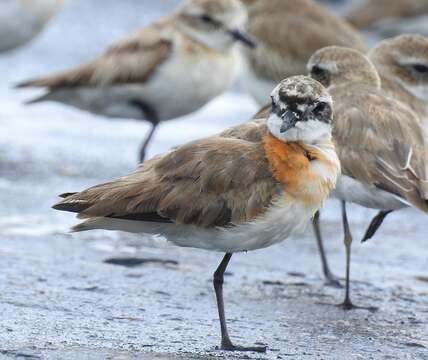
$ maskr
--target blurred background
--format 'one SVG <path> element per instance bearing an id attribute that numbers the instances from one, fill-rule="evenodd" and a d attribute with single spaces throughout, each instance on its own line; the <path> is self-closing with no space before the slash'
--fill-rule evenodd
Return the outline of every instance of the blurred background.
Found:
<path id="1" fill-rule="evenodd" d="M 68 0 L 35 39 L 20 47 L 0 54 L 0 314 L 0 355 L 16 357 L 21 354 L 43 358 L 101 358 L 126 356 L 148 351 L 168 352 L 167 358 L 192 358 L 184 353 L 205 347 L 200 338 L 206 338 L 208 349 L 217 343 L 217 324 L 210 280 L 211 272 L 221 255 L 196 250 L 165 247 L 155 249 L 151 239 L 110 232 L 96 232 L 74 235 L 67 234 L 69 226 L 76 222 L 73 215 L 51 211 L 50 206 L 58 200 L 57 195 L 66 191 L 76 191 L 133 170 L 137 162 L 136 150 L 149 125 L 130 120 L 107 120 L 73 108 L 52 103 L 24 107 L 23 102 L 37 95 L 38 91 L 13 89 L 14 84 L 22 80 L 72 66 L 97 54 L 113 41 L 171 11 L 180 2 L 175 0 Z M 315 242 L 310 230 L 301 238 L 291 240 L 274 248 L 236 257 L 227 281 L 231 316 L 235 318 L 231 326 L 243 329 L 240 333 L 245 342 L 246 329 L 255 337 L 270 344 L 274 350 L 265 357 L 273 359 L 285 354 L 296 354 L 297 358 L 314 358 L 303 353 L 310 347 L 317 354 L 339 358 L 347 354 L 357 354 L 364 358 L 378 351 L 397 359 L 408 354 L 427 357 L 428 280 L 426 256 L 419 250 L 426 247 L 426 218 L 410 209 L 392 214 L 374 240 L 363 246 L 354 244 L 353 275 L 355 282 L 354 302 L 374 302 L 383 309 L 380 314 L 344 314 L 329 306 L 316 305 L 313 299 L 332 304 L 340 301 L 341 291 L 324 287 Z M 229 126 L 243 122 L 258 110 L 257 104 L 237 86 L 190 116 L 162 123 L 149 150 L 149 157 L 190 140 L 216 133 Z M 329 201 L 323 215 L 329 259 L 336 274 L 343 275 L 344 259 L 337 202 Z M 417 17 L 363 30 L 370 44 L 404 29 L 425 33 L 428 21 Z M 351 206 L 351 218 L 357 240 L 373 211 Z M 321 2 L 339 14 L 344 14 L 364 0 L 326 0 Z M 134 268 L 104 264 L 105 259 L 123 256 L 149 260 Z M 393 326 L 400 322 L 402 331 Z M 266 315 L 265 306 L 273 310 Z"/>

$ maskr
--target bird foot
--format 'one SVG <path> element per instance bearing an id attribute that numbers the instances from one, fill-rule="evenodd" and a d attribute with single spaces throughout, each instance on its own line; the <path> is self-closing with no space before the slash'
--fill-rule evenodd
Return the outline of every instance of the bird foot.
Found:
<path id="1" fill-rule="evenodd" d="M 267 346 L 259 346 L 261 347 L 255 346 L 241 346 L 232 344 L 230 341 L 224 341 L 226 342 L 222 342 L 222 344 L 219 350 L 230 351 L 237 351 L 254 352 L 265 353 L 267 349 Z"/>
<path id="2" fill-rule="evenodd" d="M 353 310 L 366 310 L 371 312 L 375 312 L 379 309 L 378 308 L 373 306 L 369 306 L 367 307 L 354 305 L 350 300 L 346 300 L 342 303 L 337 305 L 336 306 L 341 308 L 346 311 Z"/>
<path id="3" fill-rule="evenodd" d="M 343 286 L 338 279 L 338 278 L 331 273 L 326 273 L 325 276 L 325 283 L 324 281 L 325 286 L 336 288 L 340 288 L 339 289 L 343 288 Z"/>

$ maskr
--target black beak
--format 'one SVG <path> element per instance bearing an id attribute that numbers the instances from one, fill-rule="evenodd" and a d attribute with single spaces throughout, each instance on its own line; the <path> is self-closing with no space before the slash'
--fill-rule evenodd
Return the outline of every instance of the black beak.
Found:
<path id="1" fill-rule="evenodd" d="M 254 39 L 247 34 L 237 29 L 232 29 L 234 30 L 228 30 L 228 31 L 233 38 L 234 40 L 242 42 L 242 43 L 251 48 L 255 48 L 257 45 Z"/>
<path id="2" fill-rule="evenodd" d="M 290 110 L 287 110 L 282 116 L 283 122 L 280 129 L 280 132 L 283 133 L 294 127 L 296 124 L 300 119 L 301 115 L 297 113 Z"/>

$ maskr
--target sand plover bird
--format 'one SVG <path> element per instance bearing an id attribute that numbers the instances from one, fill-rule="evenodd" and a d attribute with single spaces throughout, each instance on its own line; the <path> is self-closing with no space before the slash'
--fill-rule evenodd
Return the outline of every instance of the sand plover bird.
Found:
<path id="1" fill-rule="evenodd" d="M 243 85 L 260 105 L 265 105 L 271 91 L 278 82 L 289 76 L 306 74 L 306 64 L 312 54 L 320 48 L 331 45 L 336 45 L 352 47 L 362 51 L 367 51 L 365 43 L 360 34 L 342 19 L 331 12 L 324 6 L 309 0 L 242 0 L 248 11 L 247 31 L 256 39 L 258 46 L 254 51 L 243 51 L 247 66 L 242 78 Z"/>
<path id="2" fill-rule="evenodd" d="M 5 0 L 1 2 L 0 15 L 0 52 L 7 51 L 23 45 L 31 40 L 42 31 L 47 22 L 63 7 L 64 0 Z"/>
<path id="3" fill-rule="evenodd" d="M 376 24 L 386 19 L 397 18 L 404 18 L 416 16 L 426 13 L 428 13 L 428 0 L 367 0 L 359 6 L 352 10 L 346 17 L 351 24 L 358 28 L 365 28 Z"/>
<path id="4" fill-rule="evenodd" d="M 197 110 L 209 101 L 229 88 L 236 78 L 239 69 L 240 57 L 234 46 L 236 42 L 241 42 L 249 46 L 254 47 L 252 40 L 241 31 L 246 21 L 246 10 L 238 0 L 188 0 L 175 13 L 131 35 L 111 47 L 102 55 L 73 69 L 52 75 L 23 82 L 17 87 L 42 87 L 48 89 L 47 93 L 33 102 L 50 100 L 64 103 L 93 113 L 110 117 L 138 119 L 150 121 L 152 127 L 143 143 L 140 153 L 140 161 L 144 159 L 147 147 L 159 122 L 179 117 Z"/>
<path id="5" fill-rule="evenodd" d="M 353 307 L 349 291 L 350 262 L 352 238 L 347 219 L 346 202 L 352 202 L 365 207 L 389 211 L 409 206 L 428 212 L 428 165 L 427 148 L 422 126 L 417 114 L 404 104 L 384 95 L 379 76 L 374 66 L 367 57 L 355 50 L 341 47 L 330 47 L 317 51 L 309 60 L 308 69 L 312 77 L 327 87 L 335 102 L 335 113 L 333 131 L 333 139 L 342 165 L 342 173 L 332 194 L 342 201 L 342 217 L 344 226 L 346 251 L 346 276 L 347 282 L 344 308 L 348 309 Z"/>
<path id="6" fill-rule="evenodd" d="M 385 40 L 378 43 L 368 54 L 369 58 L 375 66 L 381 78 L 382 88 L 388 95 L 407 104 L 421 117 L 428 135 L 428 37 L 418 35 L 408 34 Z"/>
<path id="7" fill-rule="evenodd" d="M 426 138 L 428 138 L 428 38 L 420 35 L 407 34 L 379 42 L 368 54 L 369 58 L 375 66 L 381 79 L 382 89 L 387 95 L 396 99 L 408 105 L 420 118 L 425 131 Z M 381 211 L 374 218 L 363 238 L 363 242 L 369 240 L 375 233 L 383 222 L 386 216 L 392 212 L 391 210 Z"/>
<path id="8" fill-rule="evenodd" d="M 225 131 L 218 135 L 189 143 L 143 163 L 134 173 L 74 194 L 70 193 L 64 195 L 65 199 L 53 207 L 58 210 L 75 212 L 87 220 L 75 227 L 75 232 L 96 229 L 121 230 L 130 232 L 162 235 L 177 246 L 199 248 L 226 253 L 215 273 L 213 279 L 220 321 L 221 335 L 221 349 L 232 350 L 265 351 L 265 347 L 243 347 L 233 345 L 228 334 L 223 303 L 223 275 L 233 253 L 267 247 L 281 241 L 304 228 L 334 186 L 340 167 L 331 139 L 332 104 L 330 96 L 320 83 L 302 75 L 283 80 L 272 92 L 272 103 L 270 115 L 262 122 L 249 122 Z"/>

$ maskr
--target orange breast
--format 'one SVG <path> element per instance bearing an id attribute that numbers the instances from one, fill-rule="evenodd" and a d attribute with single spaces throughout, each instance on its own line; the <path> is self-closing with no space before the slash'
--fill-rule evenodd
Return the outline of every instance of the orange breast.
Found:
<path id="1" fill-rule="evenodd" d="M 302 144 L 297 142 L 290 142 L 286 143 L 276 138 L 269 133 L 263 139 L 264 148 L 266 157 L 269 163 L 270 169 L 275 179 L 281 183 L 286 194 L 294 199 L 298 199 L 306 203 L 311 204 L 322 202 L 328 195 L 332 188 L 332 184 L 321 176 L 311 164 L 314 161 L 320 161 L 322 166 L 324 162 L 328 169 L 329 163 L 321 152 L 313 148 L 306 147 Z"/>

